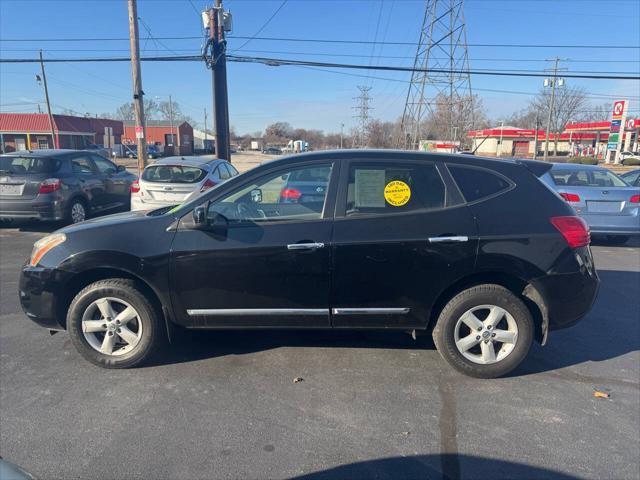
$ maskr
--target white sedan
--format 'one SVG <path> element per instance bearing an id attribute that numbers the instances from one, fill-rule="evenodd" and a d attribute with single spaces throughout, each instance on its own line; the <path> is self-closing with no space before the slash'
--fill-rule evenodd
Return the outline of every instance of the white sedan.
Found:
<path id="1" fill-rule="evenodd" d="M 176 156 L 163 158 L 145 168 L 140 179 L 135 181 L 131 187 L 131 210 L 150 210 L 183 202 L 186 198 L 194 193 L 198 194 L 225 181 L 234 176 L 238 175 L 238 171 L 226 160 L 217 159 L 210 155 L 204 156 Z"/>

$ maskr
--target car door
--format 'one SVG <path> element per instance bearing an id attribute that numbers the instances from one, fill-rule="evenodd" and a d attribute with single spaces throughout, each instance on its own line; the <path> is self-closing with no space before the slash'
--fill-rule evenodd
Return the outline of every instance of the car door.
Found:
<path id="1" fill-rule="evenodd" d="M 128 204 L 130 197 L 130 174 L 125 170 L 119 171 L 116 165 L 112 162 L 98 155 L 90 155 L 96 166 L 105 189 L 105 207 L 109 207 L 122 206 Z"/>
<path id="2" fill-rule="evenodd" d="M 424 327 L 429 317 L 431 307 L 440 293 L 464 275 L 473 272 L 477 242 L 477 232 L 474 220 L 445 168 L 425 160 L 380 159 L 368 161 L 351 161 L 342 172 L 332 238 L 333 258 L 332 290 L 331 294 L 332 322 L 333 327 L 366 327 L 407 328 Z"/>
<path id="3" fill-rule="evenodd" d="M 327 184 L 334 185 L 338 170 L 332 161 L 319 164 L 307 162 L 274 169 L 249 177 L 244 183 L 214 190 L 214 196 L 208 195 L 202 206 L 208 218 L 222 218 L 227 222 L 222 232 L 195 223 L 192 212 L 187 213 L 179 222 L 172 249 L 171 263 L 172 299 L 175 317 L 179 323 L 200 327 L 328 327 L 331 251 L 329 244 L 333 220 L 334 193 L 329 192 L 322 201 L 293 203 L 286 201 L 281 192 L 289 176 L 301 169 L 324 169 Z"/>
<path id="4" fill-rule="evenodd" d="M 77 181 L 79 189 L 84 192 L 90 203 L 90 208 L 94 210 L 99 210 L 103 209 L 108 201 L 102 176 L 93 162 L 90 154 L 85 153 L 81 153 L 71 157 L 71 165 L 73 176 Z"/>

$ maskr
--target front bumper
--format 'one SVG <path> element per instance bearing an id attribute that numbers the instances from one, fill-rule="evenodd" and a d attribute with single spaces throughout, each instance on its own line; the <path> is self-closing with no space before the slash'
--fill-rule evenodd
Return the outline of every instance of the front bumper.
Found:
<path id="1" fill-rule="evenodd" d="M 23 267 L 20 277 L 19 286 L 20 302 L 23 310 L 30 319 L 39 325 L 52 330 L 64 330 L 66 322 L 64 315 L 59 309 L 59 303 L 64 299 L 61 287 L 69 281 L 70 274 L 59 270 L 40 267 L 32 267 L 28 264 Z"/>
<path id="2" fill-rule="evenodd" d="M 53 221 L 62 220 L 65 215 L 65 208 L 63 200 L 58 198 L 43 198 L 39 196 L 33 199 L 7 199 L 5 196 L 0 202 L 0 218 L 13 219 L 37 219 L 45 221 Z"/>

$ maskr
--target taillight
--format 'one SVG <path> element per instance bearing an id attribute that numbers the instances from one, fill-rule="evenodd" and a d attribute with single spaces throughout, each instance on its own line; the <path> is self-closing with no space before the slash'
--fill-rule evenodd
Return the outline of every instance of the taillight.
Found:
<path id="1" fill-rule="evenodd" d="M 565 201 L 570 202 L 580 202 L 580 198 L 579 195 L 571 193 L 567 193 L 561 192 L 560 195 Z"/>
<path id="2" fill-rule="evenodd" d="M 39 194 L 43 194 L 55 192 L 61 188 L 61 183 L 60 179 L 56 178 L 50 178 L 45 180 L 40 184 L 39 189 Z"/>
<path id="3" fill-rule="evenodd" d="M 203 192 L 212 187 L 216 186 L 217 184 L 210 179 L 207 179 L 201 188 L 201 190 L 199 191 Z"/>
<path id="4" fill-rule="evenodd" d="M 283 199 L 293 200 L 297 200 L 301 198 L 302 194 L 298 189 L 290 188 L 286 188 L 281 191 L 280 196 Z"/>
<path id="5" fill-rule="evenodd" d="M 640 203 L 640 195 L 634 195 L 630 198 L 629 202 L 632 203 Z"/>
<path id="6" fill-rule="evenodd" d="M 139 180 L 134 180 L 131 185 L 130 189 L 131 193 L 139 193 L 140 191 L 140 189 Z"/>
<path id="7" fill-rule="evenodd" d="M 590 234 L 588 226 L 582 218 L 575 216 L 560 216 L 558 217 L 552 217 L 550 220 L 554 226 L 563 236 L 571 248 L 579 248 L 590 244 Z"/>

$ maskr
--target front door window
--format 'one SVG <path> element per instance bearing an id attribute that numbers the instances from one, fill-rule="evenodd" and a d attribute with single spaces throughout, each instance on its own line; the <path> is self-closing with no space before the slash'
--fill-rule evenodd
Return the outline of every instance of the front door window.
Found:
<path id="1" fill-rule="evenodd" d="M 270 174 L 250 184 L 211 204 L 209 209 L 225 216 L 230 223 L 301 220 L 316 220 L 322 218 L 331 170 L 331 164 L 302 167 L 286 171 Z"/>

